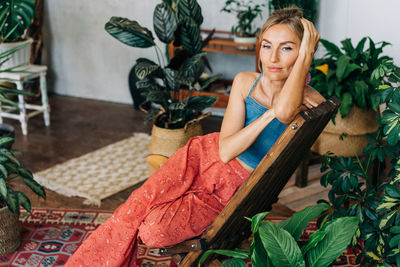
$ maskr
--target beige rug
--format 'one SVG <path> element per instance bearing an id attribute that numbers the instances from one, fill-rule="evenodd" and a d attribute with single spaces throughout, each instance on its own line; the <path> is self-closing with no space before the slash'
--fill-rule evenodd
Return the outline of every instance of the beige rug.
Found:
<path id="1" fill-rule="evenodd" d="M 101 200 L 145 180 L 148 176 L 146 157 L 149 153 L 147 147 L 150 140 L 150 136 L 143 133 L 136 133 L 131 137 L 76 158 L 72 159 L 40 172 L 34 174 L 35 179 L 43 186 L 66 196 L 76 196 L 86 198 L 84 204 L 94 204 L 100 206 Z"/>

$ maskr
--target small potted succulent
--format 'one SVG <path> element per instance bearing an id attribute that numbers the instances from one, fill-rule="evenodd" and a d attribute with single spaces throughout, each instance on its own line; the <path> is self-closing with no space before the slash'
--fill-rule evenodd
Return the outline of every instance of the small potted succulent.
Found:
<path id="1" fill-rule="evenodd" d="M 220 10 L 223 12 L 232 13 L 236 14 L 237 21 L 236 25 L 232 26 L 232 34 L 234 34 L 234 41 L 238 43 L 250 43 L 254 44 L 256 42 L 256 38 L 257 32 L 259 28 L 255 28 L 254 21 L 258 15 L 262 19 L 262 7 L 265 7 L 265 4 L 258 4 L 251 0 L 226 0 L 224 7 Z"/>
<path id="2" fill-rule="evenodd" d="M 12 50 L 17 47 L 23 47 L 11 55 L 9 60 L 0 66 L 3 69 L 7 69 L 29 63 L 31 51 L 32 38 L 26 38 L 27 28 L 32 24 L 35 13 L 35 2 L 32 0 L 0 0 L 0 25 L 3 25 L 0 31 L 0 53 L 10 50 Z"/>

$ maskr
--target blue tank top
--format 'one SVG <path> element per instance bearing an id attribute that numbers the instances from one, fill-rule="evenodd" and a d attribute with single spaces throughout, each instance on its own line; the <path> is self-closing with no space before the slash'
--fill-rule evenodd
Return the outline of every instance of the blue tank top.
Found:
<path id="1" fill-rule="evenodd" d="M 284 124 L 275 118 L 268 124 L 255 141 L 247 150 L 237 157 L 252 169 L 256 168 L 259 163 L 262 159 L 267 153 L 288 126 Z M 258 101 L 251 97 L 251 93 L 255 86 L 259 80 L 262 74 L 261 73 L 253 85 L 245 100 L 245 108 L 246 112 L 245 123 L 245 127 L 254 121 L 269 109 L 256 102 Z"/>

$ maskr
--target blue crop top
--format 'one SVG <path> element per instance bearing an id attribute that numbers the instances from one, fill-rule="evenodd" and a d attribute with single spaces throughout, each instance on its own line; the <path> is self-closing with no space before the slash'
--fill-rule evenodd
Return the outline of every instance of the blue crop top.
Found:
<path id="1" fill-rule="evenodd" d="M 240 159 L 240 160 L 253 169 L 256 168 L 259 163 L 262 159 L 267 153 L 284 131 L 287 126 L 275 118 L 268 124 L 255 141 L 247 150 L 237 157 Z M 253 98 L 251 97 L 251 93 L 260 78 L 262 74 L 261 73 L 255 82 L 252 87 L 245 100 L 245 111 L 246 109 L 245 127 L 254 121 L 269 109 L 260 104 Z"/>

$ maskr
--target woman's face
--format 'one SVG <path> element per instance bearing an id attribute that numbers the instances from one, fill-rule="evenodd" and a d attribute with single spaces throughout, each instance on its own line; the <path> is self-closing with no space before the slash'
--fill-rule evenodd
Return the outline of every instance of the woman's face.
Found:
<path id="1" fill-rule="evenodd" d="M 285 81 L 288 77 L 297 58 L 301 42 L 299 38 L 290 27 L 284 24 L 276 24 L 263 33 L 261 42 L 260 53 L 260 58 L 264 75 L 271 81 Z"/>

